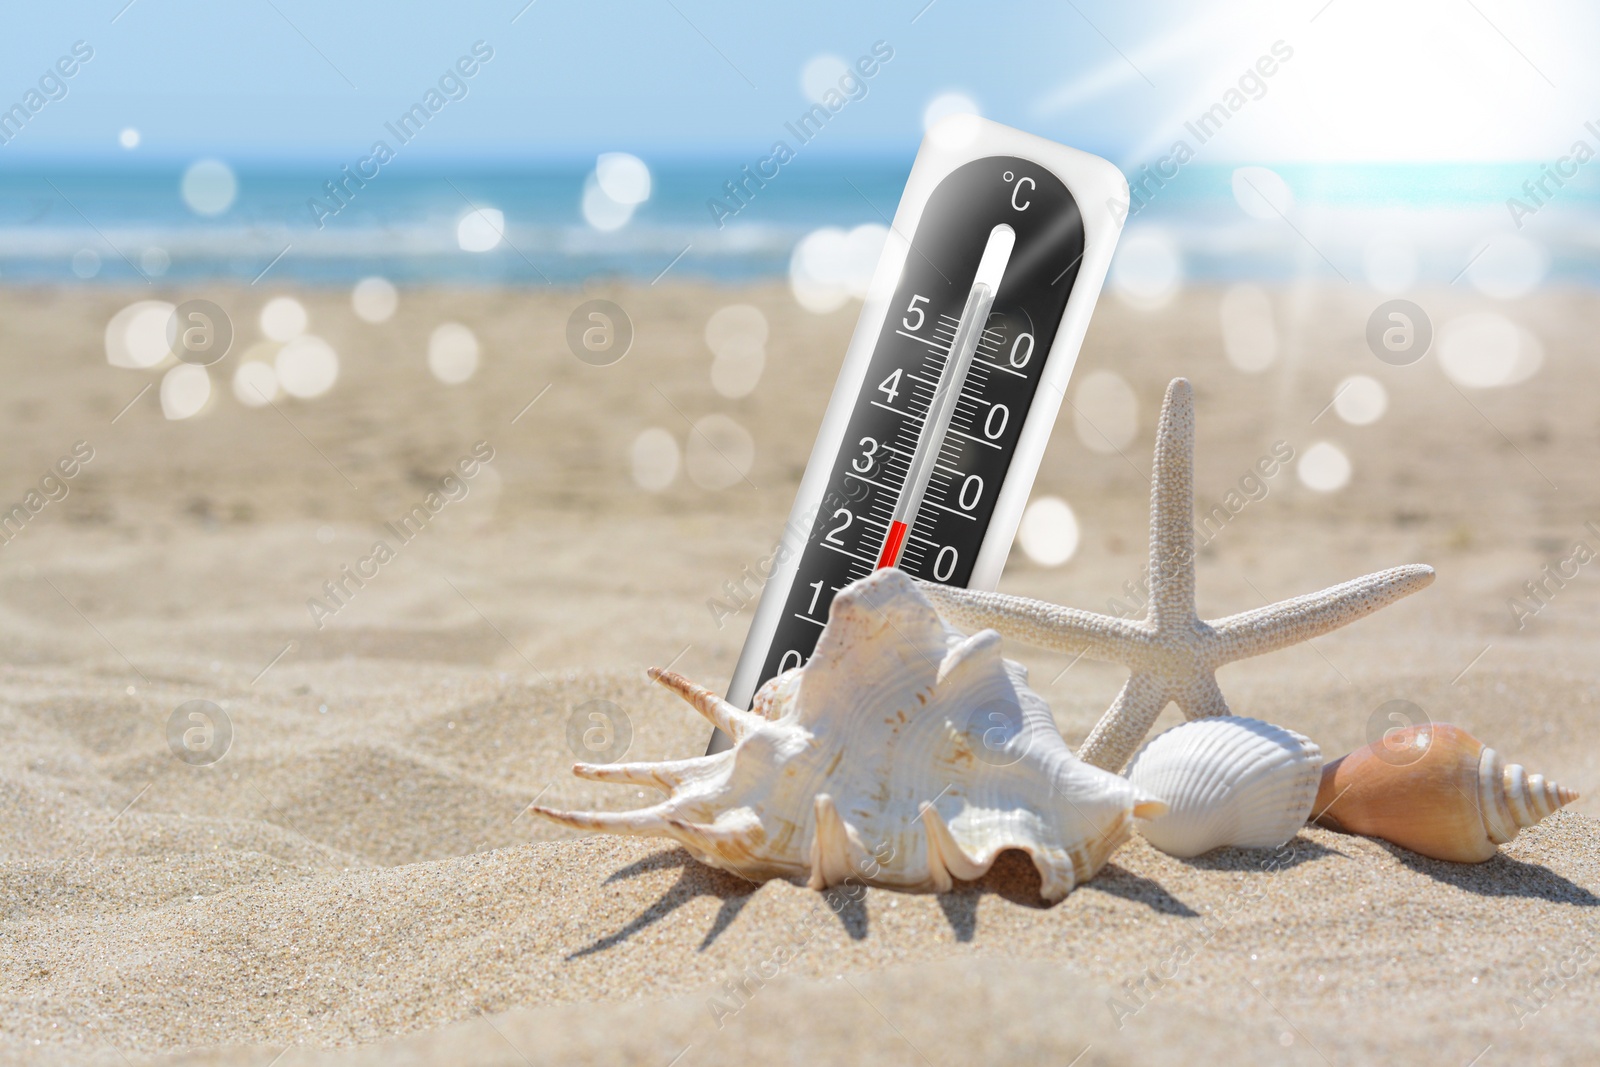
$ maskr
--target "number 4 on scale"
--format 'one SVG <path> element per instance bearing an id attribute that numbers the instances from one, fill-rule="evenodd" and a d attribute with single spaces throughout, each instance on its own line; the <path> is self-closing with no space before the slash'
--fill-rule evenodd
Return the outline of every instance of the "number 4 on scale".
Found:
<path id="1" fill-rule="evenodd" d="M 889 404 L 893 404 L 898 395 L 901 378 L 903 373 L 902 369 L 896 369 L 879 385 L 878 390 L 886 395 Z"/>

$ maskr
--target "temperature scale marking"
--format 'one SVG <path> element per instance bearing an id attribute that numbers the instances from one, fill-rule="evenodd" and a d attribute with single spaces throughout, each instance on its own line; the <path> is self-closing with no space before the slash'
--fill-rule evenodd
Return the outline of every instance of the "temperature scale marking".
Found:
<path id="1" fill-rule="evenodd" d="M 917 159 L 886 248 L 788 527 L 803 543 L 788 545 L 762 596 L 727 699 L 748 708 L 759 686 L 783 671 L 801 666 L 816 648 L 836 592 L 880 567 L 895 566 L 920 579 L 963 587 L 977 580 L 992 589 L 1011 542 L 1121 225 L 1108 205 L 1126 196 L 1126 185 L 1113 165 L 1083 153 L 978 119 L 972 139 L 952 150 L 931 136 Z M 1086 221 L 1079 199 L 1096 213 Z"/>
<path id="2" fill-rule="evenodd" d="M 813 652 L 834 591 L 882 566 L 899 566 L 917 578 L 966 585 L 1069 293 L 1085 242 L 1077 205 L 1065 185 L 1038 165 L 1010 156 L 972 161 L 949 174 L 934 192 L 918 227 L 865 380 L 828 484 L 835 505 L 819 509 L 757 684 L 803 662 Z M 1012 204 L 1019 175 L 1035 182 L 1025 187 L 1026 209 Z"/>

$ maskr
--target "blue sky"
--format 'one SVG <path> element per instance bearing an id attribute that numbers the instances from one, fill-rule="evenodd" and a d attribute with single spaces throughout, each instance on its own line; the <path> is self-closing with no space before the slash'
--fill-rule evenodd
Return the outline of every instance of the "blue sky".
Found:
<path id="1" fill-rule="evenodd" d="M 923 108 L 942 91 L 965 92 L 988 116 L 1109 155 L 1121 163 L 1158 153 L 1281 39 L 1293 52 L 1215 145 L 1216 159 L 1461 160 L 1551 158 L 1600 113 L 1592 53 L 1600 38 L 1600 15 L 1573 0 L 1530 6 L 1492 0 L 1288 0 L 1187 4 L 1152 0 L 997 5 L 955 0 L 754 5 L 716 0 L 547 0 L 482 3 L 316 3 L 311 0 L 97 0 L 93 4 L 31 5 L 9 12 L 0 54 L 0 106 L 9 106 L 80 39 L 95 55 L 0 153 L 0 166 L 65 157 L 150 162 L 216 154 L 238 162 L 354 158 L 479 39 L 495 54 L 410 151 L 439 158 L 520 161 L 572 158 L 615 149 L 661 157 L 759 153 L 807 106 L 799 74 L 809 59 L 830 53 L 850 63 L 884 40 L 895 54 L 829 131 L 818 152 L 904 154 L 920 139 Z M 125 126 L 140 130 L 140 146 L 130 154 L 116 140 Z"/>

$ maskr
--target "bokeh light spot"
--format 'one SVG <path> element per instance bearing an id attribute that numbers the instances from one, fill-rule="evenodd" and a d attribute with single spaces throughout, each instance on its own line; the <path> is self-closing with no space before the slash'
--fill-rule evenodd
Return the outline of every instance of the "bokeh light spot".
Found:
<path id="1" fill-rule="evenodd" d="M 460 323 L 446 322 L 435 328 L 430 335 L 427 358 L 429 369 L 438 380 L 447 384 L 460 384 L 470 379 L 475 373 L 480 361 L 480 348 L 478 340 L 470 328 Z"/>
<path id="2" fill-rule="evenodd" d="M 153 368 L 171 355 L 166 333 L 166 327 L 175 310 L 175 305 L 164 301 L 145 300 L 135 302 L 118 311 L 109 321 L 105 331 L 105 343 L 108 362 L 113 366 L 132 369 Z"/>
<path id="3" fill-rule="evenodd" d="M 600 185 L 596 175 L 592 174 L 585 181 L 581 203 L 581 210 L 585 220 L 591 227 L 600 232 L 613 232 L 622 228 L 631 220 L 634 210 L 634 205 L 621 203 L 611 198 Z"/>
<path id="4" fill-rule="evenodd" d="M 635 155 L 619 152 L 609 152 L 598 155 L 595 171 L 596 182 L 603 193 L 616 204 L 634 207 L 649 199 L 652 189 L 652 177 L 647 165 Z"/>
<path id="5" fill-rule="evenodd" d="M 803 65 L 800 81 L 803 94 L 810 102 L 822 104 L 828 91 L 839 92 L 839 83 L 850 71 L 848 64 L 837 55 L 821 54 L 810 59 Z"/>
<path id="6" fill-rule="evenodd" d="M 1046 567 L 1055 567 L 1067 562 L 1075 555 L 1080 539 L 1080 529 L 1074 513 L 1065 500 L 1055 496 L 1043 496 L 1032 501 L 1025 510 L 1018 532 L 1018 540 L 1024 552 L 1033 563 Z"/>
<path id="7" fill-rule="evenodd" d="M 724 397 L 735 399 L 749 395 L 758 385 L 765 366 L 765 353 L 761 348 L 750 351 L 715 356 L 710 372 L 710 379 L 714 390 Z"/>
<path id="8" fill-rule="evenodd" d="M 353 311 L 363 321 L 374 324 L 385 322 L 393 316 L 398 307 L 398 293 L 396 287 L 384 277 L 373 276 L 361 279 L 353 288 L 351 296 Z"/>
<path id="9" fill-rule="evenodd" d="M 237 194 L 237 179 L 228 165 L 217 159 L 203 159 L 191 165 L 186 171 L 181 181 L 182 198 L 191 210 L 203 216 L 214 216 L 222 214 L 232 205 Z"/>
<path id="10" fill-rule="evenodd" d="M 1341 449 L 1330 442 L 1322 441 L 1311 445 L 1301 457 L 1295 469 L 1301 483 L 1316 492 L 1331 493 L 1343 488 L 1350 480 L 1352 469 L 1349 459 Z"/>
<path id="11" fill-rule="evenodd" d="M 735 304 L 721 307 L 708 318 L 704 333 L 707 346 L 716 356 L 734 352 L 744 352 L 762 348 L 769 336 L 769 326 L 765 315 L 756 307 L 746 304 Z"/>
<path id="12" fill-rule="evenodd" d="M 274 364 L 279 386 L 289 395 L 301 399 L 315 398 L 327 392 L 337 381 L 339 370 L 338 354 L 327 341 L 310 334 L 303 334 L 285 344 L 277 353 Z"/>
<path id="13" fill-rule="evenodd" d="M 723 306 L 709 317 L 705 330 L 705 340 L 714 355 L 710 376 L 713 387 L 720 395 L 731 398 L 746 396 L 754 390 L 763 372 L 765 361 L 764 347 L 769 331 L 767 319 L 758 308 L 745 304 Z"/>
<path id="14" fill-rule="evenodd" d="M 458 222 L 456 232 L 458 245 L 462 250 L 470 252 L 488 252 L 499 246 L 504 236 L 506 228 L 503 211 L 492 208 L 478 208 L 468 212 Z"/>
<path id="15" fill-rule="evenodd" d="M 1085 375 L 1079 380 L 1073 400 L 1075 430 L 1081 442 L 1092 451 L 1104 454 L 1114 453 L 1133 441 L 1138 429 L 1138 409 L 1137 398 L 1130 384 L 1120 374 L 1107 370 L 1096 370 Z"/>
<path id="16" fill-rule="evenodd" d="M 263 307 L 259 317 L 259 326 L 263 335 L 272 341 L 285 342 L 304 333 L 308 325 L 308 314 L 303 305 L 293 297 L 279 296 L 268 301 Z"/>
<path id="17" fill-rule="evenodd" d="M 1225 292 L 1219 309 L 1225 356 L 1234 367 L 1247 373 L 1259 373 L 1274 364 L 1278 353 L 1278 341 L 1271 301 L 1265 291 L 1258 286 L 1247 284 L 1235 284 Z"/>
<path id="18" fill-rule="evenodd" d="M 1347 423 L 1360 426 L 1374 423 L 1383 416 L 1388 406 L 1388 394 L 1381 382 L 1367 375 L 1356 375 L 1344 379 L 1335 390 L 1333 405 L 1338 416 Z"/>
<path id="19" fill-rule="evenodd" d="M 1490 388 L 1516 384 L 1530 378 L 1543 364 L 1543 349 L 1537 338 L 1503 315 L 1488 311 L 1469 313 L 1447 321 L 1440 327 L 1436 347 L 1441 368 L 1454 383 L 1470 388 Z"/>
<path id="20" fill-rule="evenodd" d="M 241 362 L 235 370 L 232 382 L 232 389 L 237 401 L 249 407 L 263 407 L 276 398 L 279 391 L 277 375 L 272 364 L 258 360 L 246 360 Z"/>
<path id="21" fill-rule="evenodd" d="M 211 386 L 208 374 L 204 367 L 186 363 L 181 363 L 172 368 L 163 376 L 159 392 L 161 406 L 164 417 L 173 421 L 190 418 L 204 409 L 211 396 Z"/>
<path id="22" fill-rule="evenodd" d="M 877 262 L 881 256 L 890 231 L 881 225 L 865 224 L 847 232 L 837 227 L 825 227 L 808 233 L 797 245 L 790 260 L 790 288 L 801 307 L 818 314 L 826 314 L 844 306 L 852 298 L 863 299 L 867 294 Z"/>
<path id="23" fill-rule="evenodd" d="M 676 440 L 668 430 L 652 427 L 639 433 L 630 446 L 630 464 L 633 480 L 638 487 L 650 492 L 658 492 L 668 487 L 675 479 L 680 463 L 680 451 Z"/>
<path id="24" fill-rule="evenodd" d="M 1156 310 L 1170 302 L 1179 291 L 1183 277 L 1183 265 L 1177 243 L 1163 230 L 1148 227 L 1134 230 L 1125 236 L 1115 254 L 1111 268 L 1111 287 L 1126 304 L 1140 310 Z"/>
<path id="25" fill-rule="evenodd" d="M 709 414 L 696 421 L 687 443 L 685 463 L 690 479 L 703 488 L 712 489 L 728 488 L 742 481 L 753 463 L 755 451 L 753 438 L 743 426 L 724 414 Z"/>

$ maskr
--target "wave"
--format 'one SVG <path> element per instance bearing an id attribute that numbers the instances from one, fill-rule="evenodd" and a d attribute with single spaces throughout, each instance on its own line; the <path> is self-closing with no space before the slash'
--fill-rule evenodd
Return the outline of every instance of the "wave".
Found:
<path id="1" fill-rule="evenodd" d="M 239 173 L 237 200 L 217 218 L 203 218 L 184 206 L 177 172 L 10 172 L 0 176 L 0 284 L 76 282 L 121 285 L 160 281 L 290 282 L 334 285 L 377 273 L 404 284 L 568 285 L 598 275 L 650 282 L 663 275 L 743 281 L 786 278 L 796 244 L 820 226 L 882 225 L 896 208 L 907 162 L 817 160 L 800 160 L 724 226 L 707 207 L 738 167 L 707 162 L 655 167 L 653 196 L 624 227 L 604 233 L 585 222 L 581 208 L 586 169 L 465 173 L 384 173 L 320 228 L 306 205 L 328 179 L 316 168 Z M 1287 219 L 1247 217 L 1233 198 L 1230 167 L 1194 165 L 1156 194 L 1128 221 L 1128 232 L 1165 243 L 1186 278 L 1271 280 L 1318 275 L 1359 279 L 1374 245 L 1404 245 L 1421 282 L 1449 283 L 1477 251 L 1491 245 L 1535 244 L 1547 261 L 1547 279 L 1600 284 L 1600 198 L 1571 187 L 1528 219 L 1513 219 L 1505 206 L 1527 169 L 1513 166 L 1282 168 L 1297 200 Z M 504 241 L 488 252 L 464 252 L 456 232 L 461 217 L 477 207 L 492 207 L 504 216 Z"/>

